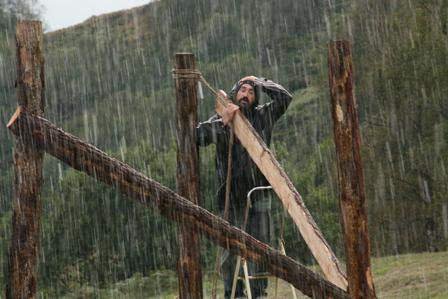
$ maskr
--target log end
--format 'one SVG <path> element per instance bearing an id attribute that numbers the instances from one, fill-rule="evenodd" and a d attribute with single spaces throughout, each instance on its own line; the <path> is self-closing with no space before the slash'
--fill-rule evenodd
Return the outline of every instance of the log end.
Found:
<path id="1" fill-rule="evenodd" d="M 9 121 L 6 128 L 11 129 L 12 126 L 16 121 L 19 117 L 23 110 L 23 108 L 22 106 L 18 106 L 15 112 Z"/>
<path id="2" fill-rule="evenodd" d="M 175 56 L 175 63 L 176 69 L 196 69 L 195 57 L 194 54 L 190 53 L 176 53 Z"/>

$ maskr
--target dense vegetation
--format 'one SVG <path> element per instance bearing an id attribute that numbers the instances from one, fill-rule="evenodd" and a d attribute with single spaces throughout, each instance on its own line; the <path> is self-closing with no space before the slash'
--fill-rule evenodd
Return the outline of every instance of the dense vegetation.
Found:
<path id="1" fill-rule="evenodd" d="M 446 102 L 448 83 L 448 5 L 446 1 L 430 0 L 391 1 L 385 0 L 337 1 L 288 0 L 276 1 L 161 0 L 135 9 L 92 18 L 77 26 L 46 34 L 45 47 L 47 89 L 46 116 L 66 130 L 89 141 L 171 188 L 175 188 L 175 168 L 174 95 L 171 74 L 174 53 L 184 51 L 195 52 L 202 73 L 217 88 L 229 89 L 236 80 L 247 74 L 269 77 L 293 91 L 294 99 L 287 113 L 276 126 L 272 148 L 290 176 L 337 255 L 343 257 L 343 246 L 339 219 L 337 182 L 327 82 L 326 45 L 330 39 L 345 38 L 354 42 L 356 91 L 361 119 L 368 205 L 373 254 L 379 256 L 412 252 L 446 250 L 448 243 L 447 161 L 448 113 Z M 174 269 L 177 249 L 175 227 L 153 211 L 143 209 L 111 189 L 68 168 L 48 156 L 45 161 L 44 217 L 42 222 L 41 289 L 58 295 L 78 285 L 103 285 L 130 277 L 138 272 L 146 275 L 154 269 Z M 15 109 L 13 27 L 18 13 L 2 5 L 0 15 L 3 30 L 0 34 L 0 120 L 4 125 Z M 11 138 L 3 128 L 0 132 L 0 224 L 0 262 L 4 265 L 10 231 L 12 162 Z M 202 206 L 216 212 L 213 148 L 201 149 Z M 312 258 L 291 221 L 287 219 L 285 229 L 287 252 L 303 262 L 312 263 Z M 205 119 L 213 109 L 213 98 L 204 88 L 205 98 L 200 105 L 200 118 Z M 215 247 L 204 241 L 203 258 L 206 269 L 212 269 Z M 276 203 L 274 216 L 278 238 L 282 212 Z"/>

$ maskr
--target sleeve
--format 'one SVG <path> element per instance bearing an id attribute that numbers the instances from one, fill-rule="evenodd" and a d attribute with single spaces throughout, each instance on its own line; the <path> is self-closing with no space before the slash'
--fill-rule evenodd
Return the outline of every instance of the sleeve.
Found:
<path id="1" fill-rule="evenodd" d="M 218 139 L 227 136 L 227 131 L 223 124 L 221 118 L 216 114 L 211 117 L 211 118 L 204 122 L 200 122 L 196 129 L 197 137 L 197 146 L 207 146 L 212 143 L 216 143 Z"/>
<path id="2" fill-rule="evenodd" d="M 260 89 L 270 97 L 272 101 L 258 107 L 257 108 L 261 114 L 269 118 L 270 122 L 274 122 L 280 118 L 286 111 L 292 99 L 292 95 L 282 86 L 270 80 L 263 78 L 259 78 L 254 82 L 258 86 L 262 88 Z"/>

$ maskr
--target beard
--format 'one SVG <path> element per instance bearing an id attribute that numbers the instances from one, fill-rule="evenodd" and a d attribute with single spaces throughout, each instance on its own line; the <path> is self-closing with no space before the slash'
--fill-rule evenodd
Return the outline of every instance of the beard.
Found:
<path id="1" fill-rule="evenodd" d="M 251 109 L 251 105 L 248 98 L 246 97 L 243 98 L 238 101 L 237 107 L 238 106 L 239 106 L 242 113 L 247 116 L 250 113 Z"/>

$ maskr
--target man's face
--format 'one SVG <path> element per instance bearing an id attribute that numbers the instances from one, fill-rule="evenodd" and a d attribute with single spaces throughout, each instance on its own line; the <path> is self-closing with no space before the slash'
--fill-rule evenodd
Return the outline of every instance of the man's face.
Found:
<path id="1" fill-rule="evenodd" d="M 236 96 L 236 102 L 237 105 L 243 108 L 247 108 L 251 106 L 254 103 L 255 99 L 255 92 L 253 88 L 250 84 L 243 84 L 240 88 Z"/>

